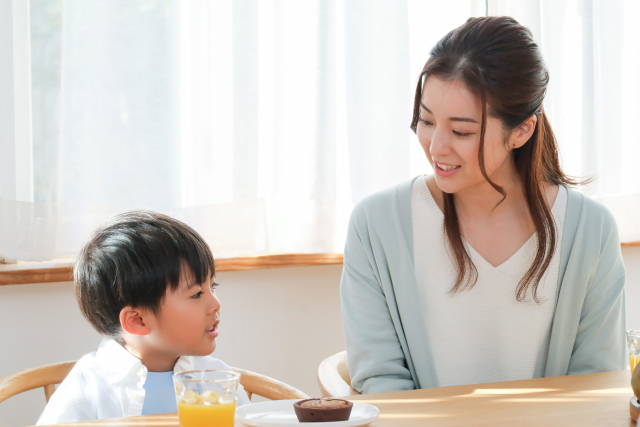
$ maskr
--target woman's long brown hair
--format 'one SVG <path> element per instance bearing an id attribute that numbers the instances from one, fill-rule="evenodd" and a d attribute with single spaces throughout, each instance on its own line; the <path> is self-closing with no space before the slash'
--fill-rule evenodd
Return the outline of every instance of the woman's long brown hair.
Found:
<path id="1" fill-rule="evenodd" d="M 554 255 L 557 237 L 556 229 L 551 211 L 545 197 L 544 184 L 575 186 L 589 182 L 575 179 L 564 174 L 559 163 L 557 142 L 543 108 L 543 102 L 549 80 L 549 75 L 539 50 L 529 30 L 510 17 L 483 17 L 469 19 L 465 24 L 452 31 L 439 41 L 432 50 L 420 76 L 416 89 L 411 129 L 416 132 L 419 119 L 423 84 L 429 75 L 445 81 L 460 80 L 479 97 L 482 107 L 482 116 L 479 146 L 479 166 L 484 177 L 496 191 L 506 198 L 506 191 L 489 178 L 485 168 L 484 147 L 487 115 L 500 119 L 505 132 L 511 131 L 533 116 L 537 117 L 536 127 L 530 139 L 521 148 L 511 150 L 529 211 L 537 233 L 538 247 L 533 263 L 516 288 L 516 300 L 525 301 L 530 288 L 534 301 L 539 302 L 537 288 Z M 453 194 L 443 192 L 444 200 L 444 231 L 457 271 L 456 281 L 450 292 L 455 293 L 473 287 L 477 281 L 477 270 L 465 248 Z"/>

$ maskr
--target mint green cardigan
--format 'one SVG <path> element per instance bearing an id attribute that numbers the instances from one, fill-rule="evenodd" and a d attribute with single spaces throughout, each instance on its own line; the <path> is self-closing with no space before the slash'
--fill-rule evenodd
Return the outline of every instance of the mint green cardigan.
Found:
<path id="1" fill-rule="evenodd" d="M 371 393 L 437 387 L 438 383 L 414 273 L 412 220 L 410 195 L 412 179 L 389 189 L 374 194 L 364 199 L 355 207 L 351 217 L 344 254 L 344 265 L 341 283 L 342 313 L 352 387 L 362 393 Z M 626 369 L 624 282 L 625 275 L 616 223 L 610 212 L 597 202 L 569 188 L 561 256 L 558 290 L 544 377 L 621 370 Z"/>

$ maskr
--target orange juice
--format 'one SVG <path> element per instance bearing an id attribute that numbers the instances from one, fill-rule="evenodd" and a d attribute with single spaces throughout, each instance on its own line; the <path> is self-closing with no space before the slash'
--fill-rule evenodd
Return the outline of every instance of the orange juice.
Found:
<path id="1" fill-rule="evenodd" d="M 177 404 L 180 426 L 184 427 L 234 427 L 236 401 L 229 403 L 218 403 L 209 405 L 201 404 L 189 404 L 181 402 Z"/>
<path id="2" fill-rule="evenodd" d="M 631 354 L 629 355 L 631 372 L 632 374 L 636 366 L 640 361 L 640 355 L 635 356 Z"/>

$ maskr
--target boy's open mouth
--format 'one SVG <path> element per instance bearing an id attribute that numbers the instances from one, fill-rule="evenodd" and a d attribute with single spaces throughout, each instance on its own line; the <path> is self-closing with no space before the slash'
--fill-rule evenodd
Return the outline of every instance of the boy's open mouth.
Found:
<path id="1" fill-rule="evenodd" d="M 213 326 L 206 331 L 207 334 L 213 337 L 217 337 L 218 335 L 217 326 L 219 322 L 218 320 Z"/>

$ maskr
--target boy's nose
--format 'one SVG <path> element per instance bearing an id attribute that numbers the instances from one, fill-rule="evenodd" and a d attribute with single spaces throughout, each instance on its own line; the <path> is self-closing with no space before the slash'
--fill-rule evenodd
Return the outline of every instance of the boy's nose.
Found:
<path id="1" fill-rule="evenodd" d="M 221 309 L 221 304 L 215 293 L 215 290 L 211 290 L 210 294 L 211 298 L 211 299 L 209 303 L 209 313 L 213 313 Z"/>

